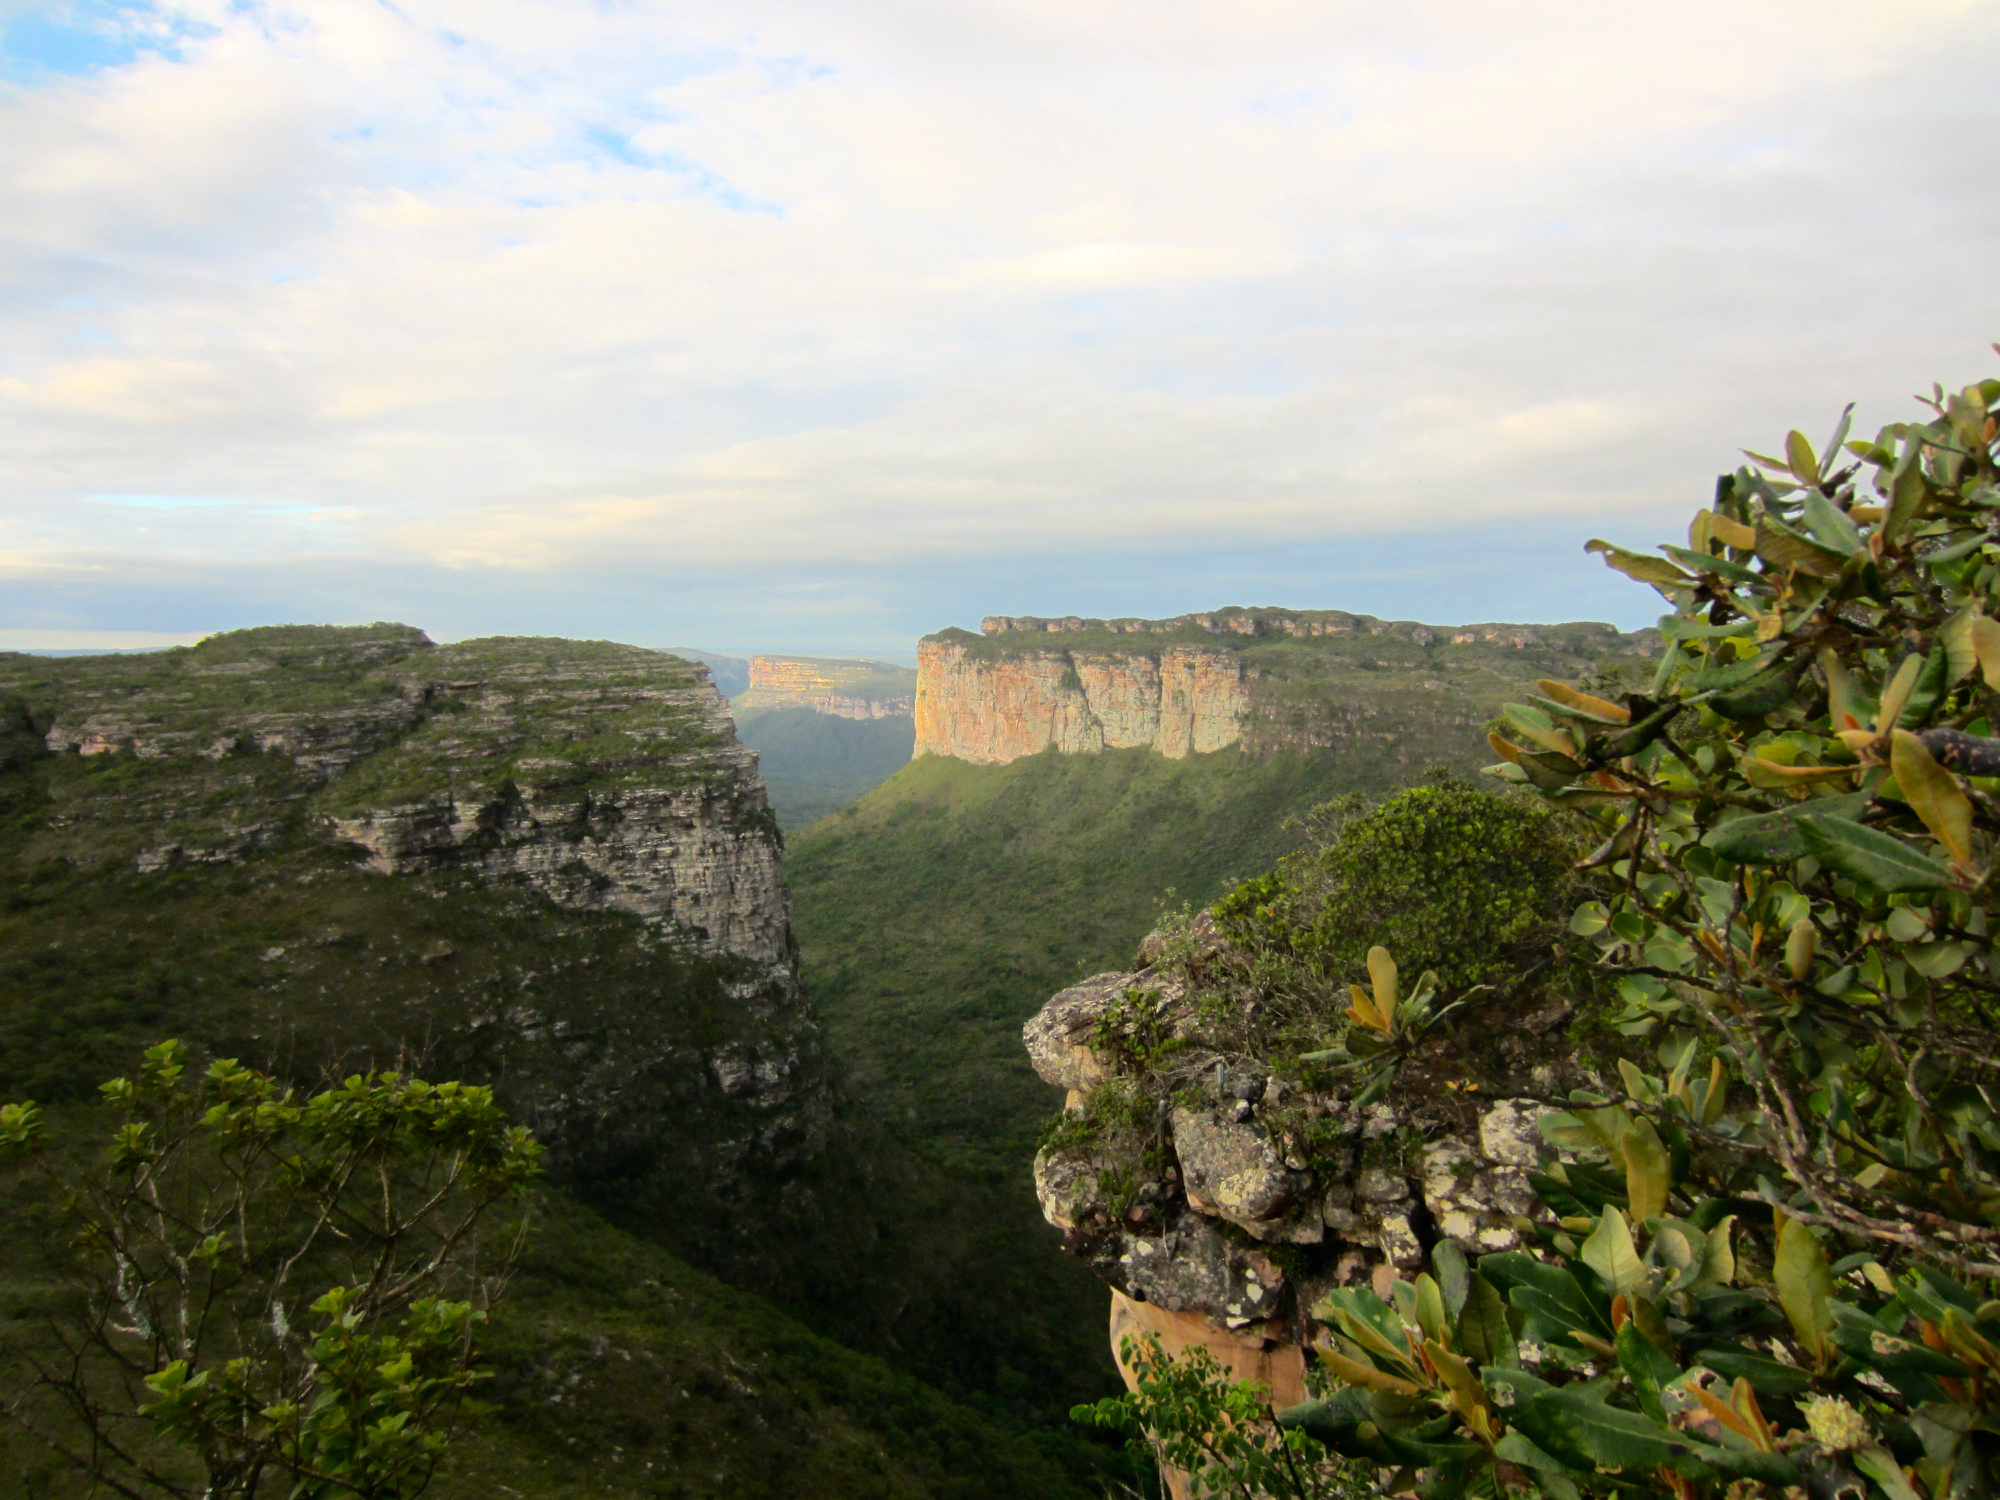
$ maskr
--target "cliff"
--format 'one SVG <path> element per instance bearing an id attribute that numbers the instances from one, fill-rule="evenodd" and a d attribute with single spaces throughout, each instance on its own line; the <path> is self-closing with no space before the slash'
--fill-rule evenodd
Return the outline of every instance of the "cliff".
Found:
<path id="1" fill-rule="evenodd" d="M 1430 626 L 1338 612 L 1235 608 L 1160 621 L 989 616 L 979 637 L 954 628 L 921 641 L 915 708 L 917 752 L 998 765 L 1051 748 L 1071 755 L 1142 746 L 1174 759 L 1240 745 L 1256 753 L 1366 744 L 1456 760 L 1473 754 L 1483 726 L 1500 704 L 1538 677 L 1575 677 L 1658 653 L 1657 632 L 1625 634 L 1605 624 Z"/>
<path id="2" fill-rule="evenodd" d="M 861 720 L 907 717 L 913 713 L 917 674 L 911 669 L 874 661 L 762 655 L 749 659 L 749 687 L 733 701 L 735 709 L 742 716 L 780 708 L 803 708 L 842 718 Z"/>
<path id="3" fill-rule="evenodd" d="M 799 980 L 776 828 L 757 769 L 702 665 L 612 643 L 500 638 L 438 647 L 409 626 L 243 630 L 158 655 L 64 659 L 0 655 L 0 720 L 17 726 L 0 779 L 0 814 L 11 831 L 0 864 L 12 896 L 0 923 L 0 968 L 16 994 L 0 1091 L 58 1098 L 134 1042 L 171 1032 L 279 1069 L 419 1059 L 432 1071 L 486 1081 L 547 1140 L 560 1178 L 623 1214 L 650 1216 L 691 1253 L 758 1255 L 759 1216 L 798 1208 L 799 1180 L 826 1140 L 831 1105 L 819 1033 Z M 687 1215 L 687 1203 L 729 1205 L 728 1215 Z"/>
<path id="4" fill-rule="evenodd" d="M 1470 1256 L 1521 1247 L 1526 1216 L 1543 1213 L 1530 1179 L 1554 1155 L 1539 1133 L 1542 1099 L 1591 1082 L 1562 1031 L 1572 1006 L 1529 992 L 1481 999 L 1486 1014 L 1460 1038 L 1440 1033 L 1410 1058 L 1386 1093 L 1294 1057 L 1273 1061 L 1213 1043 L 1213 1017 L 1223 996 L 1245 1011 L 1256 1009 L 1257 959 L 1231 947 L 1205 912 L 1186 933 L 1148 938 L 1135 969 L 1103 973 L 1056 994 L 1022 1029 L 1027 1053 L 1043 1082 L 1065 1091 L 1065 1112 L 1034 1160 L 1034 1182 L 1045 1218 L 1109 1288 L 1112 1351 L 1128 1334 L 1155 1335 L 1170 1354 L 1202 1346 L 1238 1377 L 1264 1380 L 1280 1406 L 1305 1398 L 1306 1351 L 1331 1342 L 1313 1310 L 1330 1288 L 1377 1284 L 1385 1266 L 1409 1274 L 1424 1268 L 1432 1246 L 1449 1238 Z M 1186 1494 L 1185 1475 L 1165 1472 L 1172 1494 Z"/>

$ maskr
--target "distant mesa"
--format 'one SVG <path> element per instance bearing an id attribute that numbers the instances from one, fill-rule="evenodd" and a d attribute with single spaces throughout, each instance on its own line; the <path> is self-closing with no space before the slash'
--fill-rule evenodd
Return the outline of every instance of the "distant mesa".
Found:
<path id="1" fill-rule="evenodd" d="M 749 658 L 749 687 L 732 701 L 738 717 L 774 709 L 803 708 L 838 717 L 857 720 L 908 718 L 914 714 L 918 672 L 889 663 L 858 659 L 762 655 Z"/>
<path id="2" fill-rule="evenodd" d="M 978 634 L 950 628 L 920 641 L 915 710 L 915 752 L 997 765 L 1051 749 L 1071 755 L 1143 747 L 1175 759 L 1241 746 L 1247 752 L 1395 745 L 1398 753 L 1473 764 L 1483 747 L 1482 728 L 1500 706 L 1540 677 L 1571 679 L 1657 657 L 1663 642 L 1655 630 L 1626 633 L 1607 623 L 1430 625 L 1330 610 L 1231 607 L 1166 619 L 988 616 Z"/>
<path id="3" fill-rule="evenodd" d="M 1495 623 L 1440 627 L 1409 621 L 1391 621 L 1334 610 L 1318 611 L 1228 607 L 1217 611 L 1186 614 L 1166 619 L 1005 616 L 988 616 L 981 621 L 981 633 L 989 637 L 1015 634 L 1198 635 L 1268 638 L 1317 638 L 1361 635 L 1408 641 L 1419 645 L 1487 643 L 1524 647 L 1545 643 L 1548 631 L 1566 634 L 1591 633 L 1629 645 L 1640 654 L 1648 656 L 1659 649 L 1659 632 L 1649 629 L 1627 635 L 1605 622 L 1577 622 L 1554 626 Z"/>

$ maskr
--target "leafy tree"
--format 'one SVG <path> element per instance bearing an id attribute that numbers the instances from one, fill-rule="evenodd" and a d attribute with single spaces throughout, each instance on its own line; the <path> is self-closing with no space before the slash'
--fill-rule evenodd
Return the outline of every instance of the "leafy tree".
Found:
<path id="1" fill-rule="evenodd" d="M 1468 1260 L 1447 1241 L 1415 1280 L 1332 1292 L 1314 1311 L 1325 1332 L 1316 1356 L 1340 1388 L 1276 1419 L 1433 1500 L 1528 1489 L 1558 1500 L 1653 1491 L 1677 1497 L 1975 1500 L 2000 1486 L 2000 1051 L 1993 1042 L 2000 982 L 1991 946 L 2000 845 L 2000 622 L 1987 613 L 2000 581 L 1999 379 L 1929 401 L 1931 416 L 1850 443 L 1845 416 L 1823 452 L 1793 431 L 1783 451 L 1724 477 L 1681 545 L 1648 557 L 1593 540 L 1612 566 L 1666 595 L 1665 650 L 1649 688 L 1603 696 L 1554 681 L 1503 714 L 1494 769 L 1590 827 L 1589 895 L 1569 927 L 1619 1000 L 1609 1024 L 1632 1050 L 1602 1087 L 1560 1099 L 1541 1127 L 1562 1158 L 1533 1179 L 1550 1217 L 1517 1221 L 1531 1248 Z M 1386 951 L 1374 997 L 1355 992 L 1354 1027 L 1393 1039 L 1400 1013 Z"/>
<path id="2" fill-rule="evenodd" d="M 1370 947 L 1387 945 L 1406 966 L 1434 971 L 1447 988 L 1511 982 L 1527 964 L 1529 950 L 1559 930 L 1571 887 L 1572 833 L 1533 798 L 1495 796 L 1447 771 L 1438 771 L 1425 784 L 1397 793 L 1371 809 L 1357 794 L 1326 804 L 1308 816 L 1322 833 L 1315 846 L 1282 860 L 1274 871 L 1248 882 L 1216 905 L 1217 923 L 1235 940 L 1288 951 L 1342 980 L 1358 978 Z"/>
<path id="3" fill-rule="evenodd" d="M 1121 1349 L 1138 1376 L 1136 1392 L 1073 1408 L 1074 1419 L 1103 1428 L 1134 1433 L 1159 1462 L 1186 1475 L 1191 1498 L 1280 1496 L 1287 1500 L 1327 1500 L 1364 1492 L 1353 1466 L 1329 1456 L 1320 1442 L 1296 1427 L 1281 1426 L 1266 1389 L 1253 1381 L 1232 1381 L 1210 1351 L 1197 1347 L 1180 1358 L 1164 1354 L 1157 1336 L 1126 1338 Z"/>
<path id="4" fill-rule="evenodd" d="M 1614 703 L 1550 682 L 1539 702 L 1509 706 L 1498 771 L 1595 823 L 1598 896 L 1572 920 L 1624 997 L 1621 1029 L 1654 1040 L 1667 1063 L 1692 1046 L 1713 1052 L 1757 1101 L 1736 1139 L 1704 1138 L 1733 1164 L 1730 1182 L 1794 1218 L 1989 1281 L 2000 1279 L 2000 1058 L 1993 1041 L 2000 977 L 1990 953 L 2000 741 L 1990 738 L 2000 676 L 2000 622 L 1986 613 L 2000 570 L 1993 381 L 1933 400 L 1934 420 L 1892 425 L 1870 441 L 1846 442 L 1846 418 L 1822 455 L 1794 431 L 1784 453 L 1724 477 L 1682 545 L 1651 558 L 1592 541 L 1616 568 L 1659 587 L 1675 607 L 1660 623 L 1668 642 L 1651 690 Z"/>
<path id="5" fill-rule="evenodd" d="M 42 1175 L 69 1233 L 59 1256 L 67 1288 L 52 1307 L 43 1336 L 14 1351 L 29 1378 L 8 1397 L 7 1413 L 75 1466 L 121 1495 L 232 1497 L 403 1497 L 421 1492 L 444 1452 L 474 1379 L 473 1332 L 504 1279 L 512 1244 L 480 1263 L 480 1220 L 537 1175 L 540 1149 L 523 1127 L 509 1125 L 485 1088 L 371 1072 L 304 1099 L 269 1076 L 222 1059 L 191 1079 L 185 1046 L 172 1040 L 150 1048 L 136 1074 L 103 1085 L 104 1099 L 123 1117 L 104 1151 L 78 1164 L 50 1146 L 35 1104 L 0 1107 L 0 1149 Z"/>

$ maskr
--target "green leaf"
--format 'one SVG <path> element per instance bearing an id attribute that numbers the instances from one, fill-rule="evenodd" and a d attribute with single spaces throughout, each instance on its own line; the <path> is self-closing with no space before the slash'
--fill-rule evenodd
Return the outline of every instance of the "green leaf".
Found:
<path id="1" fill-rule="evenodd" d="M 1819 473 L 1818 459 L 1809 441 L 1803 433 L 1795 429 L 1788 433 L 1785 444 L 1786 466 L 1802 486 L 1811 487 L 1817 485 Z"/>
<path id="2" fill-rule="evenodd" d="M 1756 554 L 1777 569 L 1793 569 L 1815 577 L 1834 577 L 1840 573 L 1847 560 L 1843 554 L 1825 546 L 1788 527 L 1767 512 L 1757 522 Z"/>
<path id="3" fill-rule="evenodd" d="M 1702 838 L 1701 844 L 1733 863 L 1748 864 L 1790 863 L 1805 856 L 1808 851 L 1798 822 L 1802 817 L 1816 815 L 1856 819 L 1871 799 L 1868 793 L 1855 793 L 1817 799 L 1777 812 L 1738 818 L 1717 825 Z"/>
<path id="4" fill-rule="evenodd" d="M 1458 1319 L 1469 1295 L 1471 1273 L 1463 1252 L 1456 1242 L 1447 1238 L 1440 1240 L 1431 1252 L 1432 1263 L 1448 1318 Z"/>
<path id="5" fill-rule="evenodd" d="M 1636 1319 L 1629 1319 L 1619 1330 L 1615 1343 L 1619 1363 L 1631 1381 L 1635 1397 L 1644 1413 L 1656 1421 L 1664 1423 L 1667 1418 L 1660 1399 L 1663 1388 L 1682 1377 L 1680 1368 L 1643 1335 Z"/>
<path id="6" fill-rule="evenodd" d="M 1697 1362 L 1732 1381 L 1739 1378 L 1747 1380 L 1761 1394 L 1794 1394 L 1810 1388 L 1812 1378 L 1808 1373 L 1769 1357 L 1721 1347 L 1711 1347 L 1702 1350 L 1696 1357 Z"/>
<path id="7" fill-rule="evenodd" d="M 1849 557 L 1860 551 L 1862 543 L 1858 529 L 1850 516 L 1814 488 L 1806 492 L 1802 520 L 1815 539 L 1824 546 Z"/>
<path id="8" fill-rule="evenodd" d="M 1854 1451 L 1851 1458 L 1854 1466 L 1879 1485 L 1890 1500 L 1920 1500 L 1918 1493 L 1909 1483 L 1902 1469 L 1887 1450 L 1878 1444 Z"/>
<path id="9" fill-rule="evenodd" d="M 1835 1319 L 1828 1308 L 1834 1284 L 1824 1250 L 1809 1228 L 1797 1220 L 1786 1216 L 1778 1229 L 1773 1278 L 1781 1305 L 1803 1347 L 1823 1369 L 1834 1357 Z"/>
<path id="10" fill-rule="evenodd" d="M 1577 1391 L 1562 1389 L 1543 1392 L 1518 1405 L 1512 1413 L 1515 1425 L 1540 1448 L 1583 1469 L 1599 1464 L 1608 1469 L 1647 1473 L 1668 1463 L 1672 1458 L 1693 1452 L 1690 1440 L 1643 1413 L 1623 1410 Z"/>
<path id="11" fill-rule="evenodd" d="M 1608 565 L 1637 581 L 1660 587 L 1694 588 L 1696 580 L 1666 559 L 1629 551 L 1601 539 L 1593 539 L 1585 544 L 1585 552 L 1603 554 Z"/>
<path id="12" fill-rule="evenodd" d="M 1734 689 L 1716 693 L 1709 703 L 1713 711 L 1732 720 L 1755 719 L 1774 712 L 1791 698 L 1804 664 L 1795 663 L 1788 667 L 1775 667 Z"/>
<path id="13" fill-rule="evenodd" d="M 1427 1273 L 1420 1273 L 1415 1280 L 1416 1323 L 1428 1340 L 1444 1345 L 1448 1336 L 1444 1298 L 1436 1280 Z"/>
<path id="14" fill-rule="evenodd" d="M 1582 1332 L 1608 1345 L 1614 1334 L 1607 1311 L 1598 1305 L 1573 1274 L 1560 1267 L 1547 1265 L 1521 1252 L 1505 1252 L 1481 1258 L 1479 1272 L 1505 1294 L 1510 1305 L 1524 1315 L 1523 1336 L 1542 1341 L 1558 1338 L 1573 1343 L 1568 1334 Z"/>
<path id="15" fill-rule="evenodd" d="M 1496 1458 L 1529 1469 L 1559 1473 L 1571 1468 L 1543 1450 L 1518 1431 L 1510 1431 L 1496 1443 L 1493 1450 Z"/>
<path id="16" fill-rule="evenodd" d="M 1669 544 L 1662 544 L 1662 550 L 1677 562 L 1694 572 L 1713 574 L 1730 582 L 1752 584 L 1764 584 L 1768 581 L 1764 575 L 1745 565 L 1723 557 Z"/>
<path id="17" fill-rule="evenodd" d="M 1628 1208 L 1634 1223 L 1657 1217 L 1664 1212 L 1671 1181 L 1671 1162 L 1669 1154 L 1650 1119 L 1642 1116 L 1635 1119 L 1621 1144 L 1625 1165 Z"/>
<path id="18" fill-rule="evenodd" d="M 1493 1284 L 1477 1272 L 1469 1274 L 1467 1294 L 1458 1322 L 1459 1344 L 1464 1353 L 1484 1367 L 1514 1367 L 1518 1362 L 1515 1339 L 1507 1317 L 1506 1304 Z"/>
<path id="19" fill-rule="evenodd" d="M 1798 819 L 1799 834 L 1807 852 L 1837 872 L 1885 892 L 1903 892 L 1939 889 L 1953 884 L 1952 872 L 1886 833 L 1836 816 L 1809 812 Z"/>
<path id="20" fill-rule="evenodd" d="M 1597 1226 L 1581 1246 L 1580 1260 L 1598 1274 L 1612 1295 L 1643 1293 L 1650 1289 L 1650 1276 L 1635 1247 L 1625 1216 L 1616 1208 L 1607 1208 L 1600 1217 Z"/>

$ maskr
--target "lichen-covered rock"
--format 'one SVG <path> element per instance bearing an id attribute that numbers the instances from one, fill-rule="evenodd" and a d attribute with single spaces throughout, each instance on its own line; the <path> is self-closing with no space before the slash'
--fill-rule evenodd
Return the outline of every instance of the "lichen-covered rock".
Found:
<path id="1" fill-rule="evenodd" d="M 1089 1047 L 1088 1038 L 1100 1020 L 1143 978 L 1140 974 L 1119 972 L 1098 975 L 1056 994 L 1023 1028 L 1024 1043 L 1037 1074 L 1046 1082 L 1069 1091 L 1085 1091 L 1106 1079 L 1110 1070 Z"/>
<path id="2" fill-rule="evenodd" d="M 1075 1124 L 1037 1158 L 1034 1177 L 1046 1218 L 1064 1231 L 1064 1246 L 1125 1295 L 1236 1330 L 1257 1319 L 1294 1342 L 1315 1336 L 1310 1309 L 1329 1288 L 1368 1279 L 1380 1266 L 1414 1273 L 1437 1241 L 1448 1237 L 1473 1256 L 1520 1245 L 1516 1217 L 1539 1211 L 1527 1178 L 1546 1149 L 1536 1124 L 1541 1108 L 1527 1099 L 1490 1096 L 1464 1076 L 1463 1054 L 1442 1073 L 1407 1064 L 1404 1084 L 1371 1103 L 1357 1104 L 1338 1088 L 1313 1091 L 1235 1058 L 1202 1053 L 1187 984 L 1165 960 L 1168 944 L 1155 938 L 1147 955 L 1164 967 L 1098 975 L 1056 995 L 1023 1030 L 1039 1075 L 1067 1091 Z M 1084 1045 L 1121 1003 L 1145 1017 L 1154 1035 L 1175 1038 L 1158 1126 L 1133 1133 L 1129 1104 L 1101 1117 L 1090 1107 L 1089 1092 L 1118 1080 L 1123 1052 Z M 1203 964 L 1224 946 L 1211 923 L 1200 939 L 1177 938 L 1178 951 Z M 1518 1036 L 1474 1049 L 1501 1071 L 1519 1062 Z"/>
<path id="3" fill-rule="evenodd" d="M 1173 1138 L 1187 1201 L 1198 1212 L 1227 1220 L 1260 1239 L 1319 1239 L 1320 1227 L 1316 1219 L 1301 1224 L 1291 1211 L 1307 1197 L 1313 1181 L 1306 1173 L 1289 1170 L 1265 1130 L 1253 1122 L 1235 1120 L 1214 1109 L 1181 1108 L 1172 1110 Z"/>

